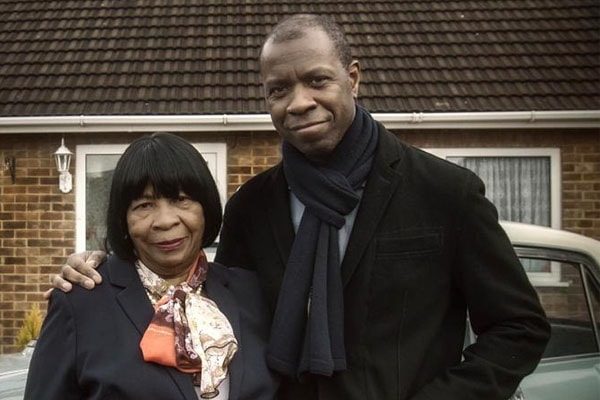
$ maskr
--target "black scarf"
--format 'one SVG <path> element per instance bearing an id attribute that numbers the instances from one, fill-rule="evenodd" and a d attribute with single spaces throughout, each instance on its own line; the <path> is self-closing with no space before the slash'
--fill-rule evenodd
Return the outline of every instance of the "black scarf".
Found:
<path id="1" fill-rule="evenodd" d="M 379 127 L 366 110 L 357 106 L 354 121 L 334 151 L 326 165 L 318 166 L 312 163 L 300 152 L 285 140 L 282 145 L 284 174 L 291 190 L 305 206 L 304 212 L 286 266 L 271 330 L 271 336 L 267 351 L 268 366 L 287 376 L 300 376 L 303 372 L 331 376 L 334 371 L 346 370 L 344 338 L 344 310 L 338 239 L 338 230 L 345 225 L 345 217 L 359 204 L 360 196 L 357 190 L 366 179 L 371 169 L 379 134 Z"/>

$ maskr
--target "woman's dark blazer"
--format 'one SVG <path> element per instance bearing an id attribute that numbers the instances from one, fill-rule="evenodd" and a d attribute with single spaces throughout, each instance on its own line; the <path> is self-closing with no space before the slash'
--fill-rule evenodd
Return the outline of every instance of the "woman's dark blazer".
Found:
<path id="1" fill-rule="evenodd" d="M 142 335 L 152 318 L 154 311 L 133 264 L 111 255 L 99 269 L 104 282 L 91 291 L 76 286 L 67 294 L 54 290 L 44 324 L 31 361 L 24 399 L 38 400 L 51 399 L 63 400 L 74 399 L 198 399 L 189 376 L 174 369 L 143 361 L 139 345 Z M 277 388 L 277 382 L 265 366 L 265 344 L 268 337 L 270 319 L 254 274 L 237 268 L 228 269 L 218 264 L 211 264 L 204 289 L 208 297 L 215 301 L 230 322 L 239 343 L 239 349 L 230 366 L 230 400 L 273 399 Z"/>

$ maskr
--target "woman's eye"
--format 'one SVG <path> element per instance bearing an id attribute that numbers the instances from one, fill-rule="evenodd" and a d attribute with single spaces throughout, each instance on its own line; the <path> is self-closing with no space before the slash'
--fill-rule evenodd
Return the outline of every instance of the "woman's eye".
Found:
<path id="1" fill-rule="evenodd" d="M 192 200 L 188 195 L 182 194 L 183 195 L 179 195 L 175 202 L 181 205 L 185 205 L 192 201 Z"/>
<path id="2" fill-rule="evenodd" d="M 142 203 L 135 204 L 133 208 L 133 210 L 143 210 L 148 209 L 153 206 L 151 202 L 140 202 Z"/>

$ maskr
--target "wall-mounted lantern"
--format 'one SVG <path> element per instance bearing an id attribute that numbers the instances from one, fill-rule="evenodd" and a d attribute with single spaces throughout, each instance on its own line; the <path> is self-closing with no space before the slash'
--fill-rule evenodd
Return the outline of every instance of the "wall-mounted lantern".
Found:
<path id="1" fill-rule="evenodd" d="M 72 176 L 69 172 L 69 169 L 72 156 L 73 153 L 64 145 L 64 137 L 61 140 L 61 145 L 54 154 L 57 170 L 60 174 L 59 179 L 59 189 L 64 193 L 69 193 L 72 189 Z"/>

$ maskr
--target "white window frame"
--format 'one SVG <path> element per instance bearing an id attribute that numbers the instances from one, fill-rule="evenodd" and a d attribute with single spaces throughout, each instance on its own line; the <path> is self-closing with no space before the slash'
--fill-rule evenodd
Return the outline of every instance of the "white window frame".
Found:
<path id="1" fill-rule="evenodd" d="M 86 251 L 86 238 L 85 234 L 86 230 L 86 161 L 88 155 L 109 155 L 122 154 L 129 144 L 94 144 L 90 145 L 76 145 L 76 189 L 75 193 L 76 197 L 76 252 Z M 227 148 L 226 143 L 199 143 L 192 143 L 196 149 L 210 162 L 211 158 L 215 160 L 214 170 L 215 174 L 214 178 L 221 198 L 221 202 L 224 208 L 227 194 Z M 212 247 L 205 249 L 208 259 L 212 260 L 217 249 Z"/>
<path id="2" fill-rule="evenodd" d="M 550 221 L 551 228 L 561 229 L 561 161 L 559 148 L 424 148 L 422 149 L 441 158 L 445 159 L 451 157 L 547 157 L 550 159 L 550 200 L 551 204 Z M 560 282 L 560 267 L 559 263 L 551 262 L 551 273 L 533 272 L 527 272 L 528 276 L 534 286 L 565 286 L 565 282 Z"/>

